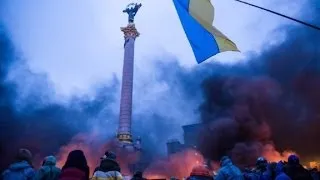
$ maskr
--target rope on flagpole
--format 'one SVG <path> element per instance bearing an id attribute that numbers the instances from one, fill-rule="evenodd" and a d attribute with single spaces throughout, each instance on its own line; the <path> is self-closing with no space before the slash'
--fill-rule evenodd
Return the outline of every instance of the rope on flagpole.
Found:
<path id="1" fill-rule="evenodd" d="M 311 28 L 315 29 L 320 31 L 320 27 L 313 25 L 297 19 L 287 16 L 283 14 L 281 14 L 277 12 L 261 7 L 250 3 L 239 0 L 234 0 L 236 1 L 250 6 L 255 7 L 262 10 L 278 15 L 285 18 L 289 19 L 298 23 L 300 23 Z"/>

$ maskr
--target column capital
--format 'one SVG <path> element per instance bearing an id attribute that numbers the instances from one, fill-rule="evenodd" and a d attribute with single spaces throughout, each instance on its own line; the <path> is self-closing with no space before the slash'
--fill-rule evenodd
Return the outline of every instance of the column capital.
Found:
<path id="1" fill-rule="evenodd" d="M 140 34 L 137 30 L 134 23 L 129 23 L 126 27 L 122 27 L 120 28 L 123 33 L 124 33 L 124 37 L 127 38 L 135 38 L 139 36 Z"/>
<path id="2" fill-rule="evenodd" d="M 133 142 L 132 137 L 133 136 L 129 133 L 121 133 L 117 134 L 117 137 L 120 142 L 124 142 L 131 143 Z"/>

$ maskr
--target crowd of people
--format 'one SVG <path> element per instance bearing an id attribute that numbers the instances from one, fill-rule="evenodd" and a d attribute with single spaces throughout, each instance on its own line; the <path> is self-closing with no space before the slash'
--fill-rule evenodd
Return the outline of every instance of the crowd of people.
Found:
<path id="1" fill-rule="evenodd" d="M 317 168 L 312 169 L 308 170 L 301 165 L 299 158 L 295 155 L 290 155 L 287 162 L 280 161 L 276 163 L 277 162 L 269 163 L 264 157 L 259 157 L 256 162 L 256 167 L 252 169 L 247 168 L 241 172 L 239 168 L 234 165 L 228 157 L 223 157 L 221 160 L 221 167 L 217 174 L 214 178 L 216 180 L 229 180 L 233 179 L 254 180 L 319 180 L 320 175 Z"/>
<path id="2" fill-rule="evenodd" d="M 30 151 L 26 149 L 20 149 L 17 154 L 16 159 L 1 175 L 0 180 L 121 180 L 125 178 L 122 176 L 120 167 L 116 160 L 116 156 L 113 152 L 107 151 L 101 158 L 100 165 L 97 167 L 95 169 L 92 176 L 90 176 L 89 167 L 87 163 L 87 160 L 82 150 L 74 150 L 69 153 L 67 159 L 65 163 L 61 169 L 56 166 L 56 158 L 53 156 L 49 156 L 45 157 L 41 167 L 37 170 L 33 167 L 32 162 L 32 155 Z M 134 180 L 144 180 L 142 172 L 136 172 L 131 179 Z"/>
<path id="3" fill-rule="evenodd" d="M 26 149 L 20 149 L 16 157 L 15 162 L 10 165 L 1 175 L 1 180 L 123 180 L 124 178 L 121 172 L 121 168 L 117 162 L 115 153 L 108 151 L 101 158 L 100 165 L 96 167 L 92 175 L 90 177 L 89 167 L 83 151 L 79 150 L 75 150 L 70 152 L 64 165 L 61 169 L 56 166 L 56 158 L 53 156 L 47 156 L 44 160 L 41 167 L 37 170 L 32 166 L 32 155 L 30 151 Z M 257 158 L 256 167 L 252 169 L 246 169 L 242 171 L 237 166 L 233 164 L 231 159 L 226 156 L 222 157 L 220 163 L 221 167 L 214 176 L 208 167 L 204 165 L 196 166 L 191 171 L 190 176 L 185 179 L 188 180 L 266 180 L 319 180 L 319 173 L 317 169 L 307 170 L 300 163 L 299 158 L 295 155 L 290 155 L 287 162 L 270 163 L 263 157 Z M 143 176 L 142 172 L 138 170 L 130 180 L 146 180 Z M 177 178 L 172 177 L 171 180 L 175 180 Z"/>

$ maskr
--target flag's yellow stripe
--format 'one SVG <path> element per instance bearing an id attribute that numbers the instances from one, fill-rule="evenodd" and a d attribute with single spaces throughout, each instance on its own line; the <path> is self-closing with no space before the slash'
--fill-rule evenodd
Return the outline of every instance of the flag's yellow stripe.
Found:
<path id="1" fill-rule="evenodd" d="M 189 12 L 191 15 L 193 17 L 204 26 L 212 26 L 213 19 L 214 15 L 214 9 L 210 1 L 211 0 L 190 0 L 189 3 Z"/>
<path id="2" fill-rule="evenodd" d="M 211 3 L 210 0 L 189 0 L 189 12 L 191 16 L 195 19 L 209 32 L 213 35 L 219 48 L 220 53 L 221 52 L 226 51 L 239 51 L 236 45 L 216 28 L 212 26 L 212 24 L 214 17 L 214 8 Z"/>

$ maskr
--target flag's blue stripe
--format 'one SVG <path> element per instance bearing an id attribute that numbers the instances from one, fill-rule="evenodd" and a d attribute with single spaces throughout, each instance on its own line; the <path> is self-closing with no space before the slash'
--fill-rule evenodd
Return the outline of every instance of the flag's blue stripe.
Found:
<path id="1" fill-rule="evenodd" d="M 190 43 L 196 59 L 198 63 L 200 63 L 213 56 L 219 53 L 219 48 L 213 35 L 209 32 L 199 23 L 189 14 L 189 0 L 173 0 L 176 9 L 181 22 L 187 37 Z"/>

